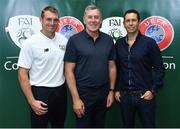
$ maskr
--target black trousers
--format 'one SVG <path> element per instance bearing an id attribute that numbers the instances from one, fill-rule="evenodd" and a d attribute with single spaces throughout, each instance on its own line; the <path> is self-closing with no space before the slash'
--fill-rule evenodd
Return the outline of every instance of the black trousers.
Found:
<path id="1" fill-rule="evenodd" d="M 50 87 L 40 87 L 32 86 L 32 91 L 35 98 L 36 99 L 42 101 L 46 103 L 48 107 L 48 111 L 46 114 L 42 115 L 36 115 L 34 111 L 32 109 L 30 110 L 31 118 L 31 127 L 34 128 L 46 128 L 48 127 L 48 123 L 50 123 L 51 127 L 54 128 L 63 128 L 64 126 L 65 119 L 66 115 L 67 105 L 67 92 L 65 84 L 62 85 L 58 87 L 48 88 Z"/>
<path id="2" fill-rule="evenodd" d="M 85 114 L 82 118 L 78 118 L 76 115 L 76 127 L 79 128 L 103 128 L 105 125 L 105 118 L 107 109 L 106 104 L 107 100 L 107 96 L 109 92 L 109 85 L 107 84 L 105 85 L 94 87 L 84 87 L 78 88 L 78 90 L 80 97 L 84 103 L 85 105 Z"/>

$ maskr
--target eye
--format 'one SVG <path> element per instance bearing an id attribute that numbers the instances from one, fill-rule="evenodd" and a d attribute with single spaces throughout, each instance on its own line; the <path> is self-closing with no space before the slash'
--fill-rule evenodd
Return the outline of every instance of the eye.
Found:
<path id="1" fill-rule="evenodd" d="M 51 18 L 47 18 L 46 21 L 51 22 L 52 21 L 56 23 L 60 21 L 59 20 L 58 18 L 53 19 Z"/>
<path id="2" fill-rule="evenodd" d="M 46 20 L 50 22 L 51 20 L 51 18 L 47 18 Z"/>
<path id="3" fill-rule="evenodd" d="M 92 19 L 92 16 L 87 16 L 88 19 Z"/>
<path id="4" fill-rule="evenodd" d="M 54 19 L 54 22 L 59 22 L 59 19 Z"/>
<path id="5" fill-rule="evenodd" d="M 101 17 L 97 16 L 94 16 L 95 19 L 99 19 Z"/>

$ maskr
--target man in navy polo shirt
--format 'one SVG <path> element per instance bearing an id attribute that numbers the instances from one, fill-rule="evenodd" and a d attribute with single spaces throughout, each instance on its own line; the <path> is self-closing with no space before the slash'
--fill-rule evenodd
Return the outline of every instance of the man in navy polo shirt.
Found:
<path id="1" fill-rule="evenodd" d="M 101 12 L 100 12 L 99 8 L 94 5 L 90 5 L 86 7 L 84 14 L 84 23 L 86 26 L 85 30 L 75 35 L 70 38 L 67 45 L 64 59 L 65 63 L 65 74 L 70 92 L 71 92 L 73 103 L 73 109 L 76 115 L 76 127 L 104 127 L 105 120 L 105 116 L 107 108 L 111 106 L 114 100 L 114 93 L 113 93 L 115 82 L 116 77 L 116 73 L 115 58 L 116 58 L 114 45 L 113 40 L 110 36 L 106 34 L 99 31 L 100 26 L 102 22 Z"/>
<path id="2" fill-rule="evenodd" d="M 143 127 L 155 127 L 155 95 L 159 87 L 163 85 L 164 72 L 164 68 L 162 59 L 160 51 L 155 41 L 151 38 L 147 37 L 143 35 L 139 32 L 139 26 L 141 21 L 139 12 L 133 9 L 125 12 L 124 17 L 124 25 L 127 31 L 127 36 L 124 37 L 118 40 L 116 44 L 117 55 L 118 83 L 117 87 L 118 91 L 114 93 L 116 100 L 120 102 L 121 109 L 123 121 L 123 127 L 130 128 L 134 127 L 135 117 L 136 111 L 140 117 L 141 122 Z"/>

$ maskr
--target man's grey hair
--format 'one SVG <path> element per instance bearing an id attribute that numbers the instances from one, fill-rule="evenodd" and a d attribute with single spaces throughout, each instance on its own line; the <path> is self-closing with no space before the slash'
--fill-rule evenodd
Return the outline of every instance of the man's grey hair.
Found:
<path id="1" fill-rule="evenodd" d="M 84 18 L 86 16 L 86 12 L 89 10 L 93 10 L 97 9 L 99 11 L 101 19 L 102 17 L 102 15 L 100 10 L 98 6 L 97 8 L 97 6 L 92 4 L 93 5 L 89 5 L 85 8 L 84 13 Z"/>

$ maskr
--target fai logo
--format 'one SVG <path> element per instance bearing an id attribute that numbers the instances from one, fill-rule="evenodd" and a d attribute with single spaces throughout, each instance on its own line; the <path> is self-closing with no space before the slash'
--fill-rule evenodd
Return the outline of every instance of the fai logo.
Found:
<path id="1" fill-rule="evenodd" d="M 21 46 L 26 39 L 30 36 L 40 31 L 41 27 L 41 25 L 38 17 L 33 16 L 29 15 L 17 15 L 19 16 L 15 16 L 10 18 L 8 23 L 8 27 L 5 28 L 6 32 L 9 32 L 9 34 L 13 42 L 19 47 L 21 47 Z"/>
<path id="2" fill-rule="evenodd" d="M 102 24 L 102 28 L 100 30 L 105 33 L 108 34 L 113 37 L 114 41 L 114 42 L 118 39 L 125 36 L 127 33 L 124 27 L 123 22 L 123 18 L 121 17 L 109 17 L 111 18 L 107 18 L 103 20 Z"/>
<path id="3" fill-rule="evenodd" d="M 153 16 L 149 17 L 142 21 L 140 25 L 140 29 L 141 33 L 145 35 L 154 39 L 158 45 L 161 51 L 165 50 L 172 42 L 174 37 L 174 31 L 173 27 L 169 21 L 163 17 L 159 16 Z"/>
<path id="4" fill-rule="evenodd" d="M 65 16 L 60 18 L 59 19 L 59 25 L 56 31 L 57 32 L 61 33 L 63 35 L 68 39 L 73 35 L 83 30 L 84 28 L 83 24 L 77 19 L 74 17 L 69 16 Z"/>

